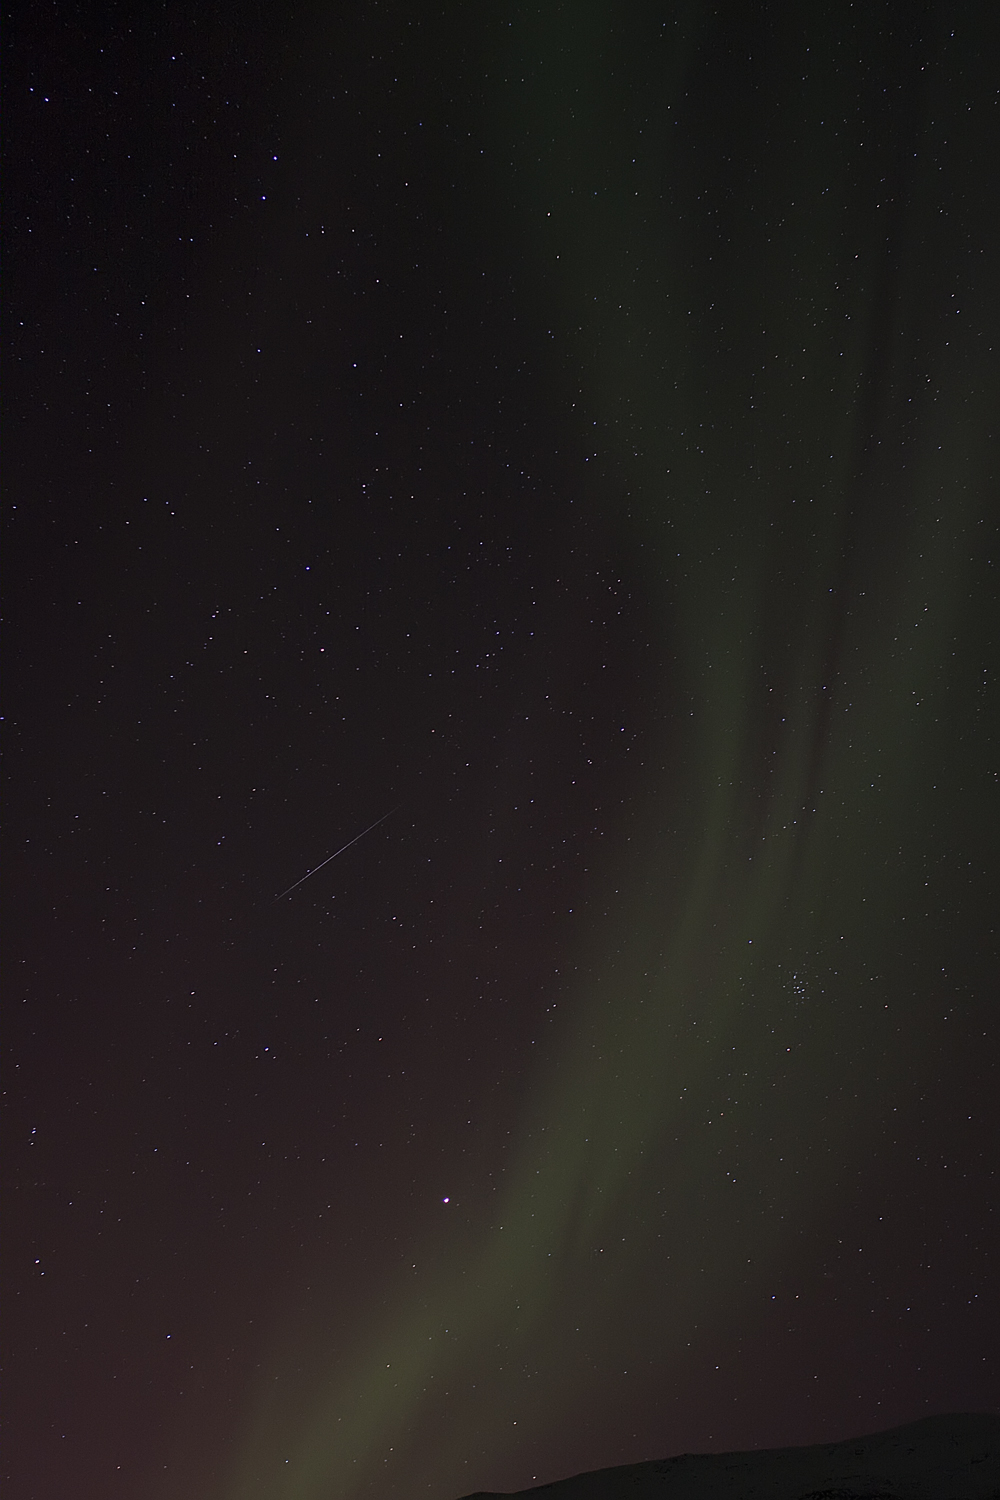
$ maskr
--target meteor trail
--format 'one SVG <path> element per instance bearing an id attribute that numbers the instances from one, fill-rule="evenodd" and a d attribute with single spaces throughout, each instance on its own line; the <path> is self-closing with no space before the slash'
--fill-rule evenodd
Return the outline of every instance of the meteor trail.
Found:
<path id="1" fill-rule="evenodd" d="M 394 808 L 378 819 L 311 870 L 274 898 L 274 903 L 288 895 L 308 879 L 345 851 L 393 814 L 403 804 L 397 804 Z"/>

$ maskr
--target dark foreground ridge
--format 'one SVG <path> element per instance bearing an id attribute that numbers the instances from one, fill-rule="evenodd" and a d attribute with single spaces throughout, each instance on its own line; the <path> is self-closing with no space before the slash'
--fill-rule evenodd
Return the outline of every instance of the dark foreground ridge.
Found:
<path id="1" fill-rule="evenodd" d="M 928 1417 L 907 1425 L 837 1443 L 757 1451 L 679 1457 L 599 1470 L 515 1493 L 533 1500 L 1000 1500 L 1000 1416 L 989 1414 L 951 1414 Z M 465 1500 L 501 1500 L 495 1492 L 479 1492 Z"/>

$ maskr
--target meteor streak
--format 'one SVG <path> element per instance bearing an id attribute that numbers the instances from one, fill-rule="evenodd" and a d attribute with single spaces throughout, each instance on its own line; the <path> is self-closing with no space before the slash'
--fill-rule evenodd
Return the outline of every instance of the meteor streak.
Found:
<path id="1" fill-rule="evenodd" d="M 282 899 L 337 857 L 355 844 L 394 813 L 403 804 L 397 804 L 394 808 L 378 819 L 311 870 L 274 898 L 274 903 Z"/>

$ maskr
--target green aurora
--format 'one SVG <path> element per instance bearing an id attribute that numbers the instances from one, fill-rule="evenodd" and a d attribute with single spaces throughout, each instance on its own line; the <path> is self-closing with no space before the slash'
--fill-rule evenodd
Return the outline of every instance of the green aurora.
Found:
<path id="1" fill-rule="evenodd" d="M 965 939 L 941 918 L 940 887 L 967 890 L 991 836 L 980 810 L 994 772 L 974 714 L 989 624 L 983 538 L 991 473 L 988 327 L 994 301 L 974 239 L 986 192 L 975 171 L 977 125 L 955 80 L 976 66 L 973 44 L 933 83 L 907 74 L 888 105 L 879 91 L 894 62 L 876 10 L 783 7 L 765 26 L 731 8 L 673 6 L 662 27 L 644 10 L 594 4 L 460 18 L 454 91 L 483 92 L 482 127 L 510 171 L 487 188 L 524 246 L 518 273 L 551 343 L 547 377 L 554 444 L 575 452 L 585 524 L 618 538 L 655 631 L 648 691 L 661 696 L 658 742 L 636 773 L 646 817 L 592 877 L 607 916 L 581 936 L 565 1012 L 535 1059 L 490 1223 L 412 1213 L 399 1279 L 340 1319 L 337 1346 L 290 1305 L 278 1307 L 225 1500 L 308 1500 L 414 1493 L 455 1496 L 475 1487 L 469 1433 L 493 1474 L 597 1410 L 596 1348 L 624 1370 L 653 1364 L 677 1380 L 697 1330 L 760 1327 L 765 1302 L 809 1241 L 843 1212 L 862 1177 L 878 1193 L 882 1151 L 918 1094 L 906 1086 L 941 1046 L 940 1006 L 914 1001 L 919 975 L 945 973 L 960 986 Z M 512 1372 L 534 1371 L 537 1399 L 525 1401 Z M 955 316 L 942 322 L 927 304 L 955 295 Z M 330 1305 L 352 1302 L 350 1287 L 330 1286 Z"/>

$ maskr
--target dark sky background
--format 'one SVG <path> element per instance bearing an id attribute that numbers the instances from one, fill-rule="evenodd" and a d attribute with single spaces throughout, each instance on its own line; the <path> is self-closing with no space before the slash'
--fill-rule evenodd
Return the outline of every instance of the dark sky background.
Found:
<path id="1" fill-rule="evenodd" d="M 1000 1408 L 997 1208 L 998 1062 L 997 379 L 997 69 L 990 4 L 856 3 L 208 4 L 30 0 L 5 7 L 5 78 L 5 1453 L 9 1500 L 443 1500 L 673 1453 L 829 1441 L 939 1412 Z"/>

